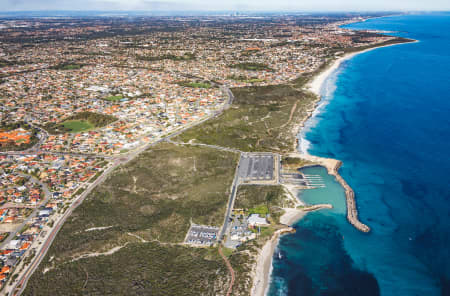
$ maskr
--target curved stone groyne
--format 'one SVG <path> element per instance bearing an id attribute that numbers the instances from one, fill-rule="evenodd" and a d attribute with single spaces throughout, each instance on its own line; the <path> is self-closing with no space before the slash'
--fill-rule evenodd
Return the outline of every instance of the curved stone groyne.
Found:
<path id="1" fill-rule="evenodd" d="M 342 161 L 337 161 L 337 163 L 333 169 L 333 174 L 341 185 L 345 190 L 347 210 L 347 219 L 354 227 L 363 232 L 370 232 L 370 227 L 369 227 L 358 220 L 358 212 L 356 207 L 356 203 L 354 191 L 340 175 L 338 171 L 342 164 Z"/>

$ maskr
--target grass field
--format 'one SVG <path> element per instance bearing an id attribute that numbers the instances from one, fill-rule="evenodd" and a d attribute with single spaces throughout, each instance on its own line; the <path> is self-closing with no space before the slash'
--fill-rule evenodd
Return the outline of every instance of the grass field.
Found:
<path id="1" fill-rule="evenodd" d="M 103 127 L 117 120 L 114 116 L 91 112 L 80 112 L 66 118 L 60 123 L 47 123 L 44 127 L 49 133 L 53 134 L 57 134 L 70 132 L 74 133 L 86 131 L 95 128 Z"/>
<path id="2" fill-rule="evenodd" d="M 86 131 L 91 129 L 95 127 L 90 123 L 88 121 L 82 120 L 69 120 L 61 123 L 62 126 L 70 132 L 72 132 L 74 133 Z"/>
<path id="3" fill-rule="evenodd" d="M 181 86 L 189 87 L 194 88 L 204 88 L 208 89 L 213 87 L 212 86 L 210 83 L 204 82 L 196 82 L 182 81 L 178 83 Z"/>
<path id="4" fill-rule="evenodd" d="M 114 96 L 110 96 L 105 98 L 105 100 L 113 102 L 115 102 L 119 101 L 124 98 L 123 95 L 116 95 Z"/>

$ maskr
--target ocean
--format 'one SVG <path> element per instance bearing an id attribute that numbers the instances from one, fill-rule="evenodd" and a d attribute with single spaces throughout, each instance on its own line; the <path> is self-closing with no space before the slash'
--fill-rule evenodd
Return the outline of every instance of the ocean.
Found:
<path id="1" fill-rule="evenodd" d="M 296 233 L 282 237 L 273 258 L 273 269 L 268 295 L 332 295 L 336 296 L 361 295 L 405 296 L 412 295 L 450 295 L 450 23 L 450 12 L 378 18 L 345 26 L 351 29 L 372 29 L 388 31 L 393 35 L 415 39 L 419 42 L 376 49 L 356 56 L 344 62 L 325 82 L 321 91 L 323 97 L 320 107 L 299 136 L 305 138 L 302 146 L 310 154 L 342 160 L 344 164 L 339 173 L 355 191 L 360 220 L 372 228 L 369 234 L 359 232 L 347 222 L 344 191 L 332 176 L 320 167 L 304 169 L 306 174 L 321 175 L 327 187 L 300 192 L 300 198 L 309 203 L 332 203 L 335 209 L 309 213 L 295 225 Z"/>

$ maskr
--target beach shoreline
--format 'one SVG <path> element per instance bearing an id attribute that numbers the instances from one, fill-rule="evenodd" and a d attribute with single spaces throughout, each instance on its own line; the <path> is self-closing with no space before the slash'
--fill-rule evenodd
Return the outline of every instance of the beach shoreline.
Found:
<path id="1" fill-rule="evenodd" d="M 273 255 L 278 244 L 280 235 L 296 231 L 291 226 L 305 216 L 308 212 L 295 208 L 284 208 L 285 213 L 280 218 L 280 222 L 288 227 L 276 232 L 269 241 L 266 242 L 257 257 L 257 262 L 253 279 L 253 284 L 251 292 L 251 296 L 265 296 L 270 286 L 270 280 L 272 269 L 272 263 Z M 310 119 L 322 100 L 321 90 L 324 84 L 330 76 L 338 70 L 342 63 L 352 58 L 357 55 L 380 48 L 420 41 L 412 40 L 409 42 L 395 43 L 371 47 L 363 50 L 345 54 L 331 62 L 331 64 L 322 71 L 313 76 L 306 86 L 308 90 L 315 94 L 317 98 L 314 102 L 313 107 L 307 110 L 307 114 L 293 130 L 292 132 L 296 137 L 304 127 L 306 122 Z M 349 221 L 354 227 L 363 232 L 369 232 L 370 228 L 358 220 L 358 215 L 353 191 L 343 178 L 339 175 L 338 171 L 343 162 L 338 160 L 318 157 L 310 155 L 305 151 L 301 155 L 299 152 L 299 140 L 294 145 L 294 152 L 290 154 L 316 163 L 326 168 L 329 174 L 335 176 L 337 180 L 346 191 L 347 217 Z M 295 206 L 305 204 L 299 199 L 297 194 L 293 194 L 292 189 L 284 187 L 294 196 L 298 202 Z M 329 208 L 330 205 L 324 205 L 319 208 Z"/>
<path id="2" fill-rule="evenodd" d="M 345 54 L 335 60 L 324 70 L 316 74 L 308 84 L 307 82 L 307 88 L 317 96 L 319 97 L 319 101 L 322 100 L 322 96 L 321 91 L 323 86 L 325 82 L 335 71 L 339 69 L 340 65 L 344 62 L 351 59 L 355 56 L 381 48 L 388 47 L 410 43 L 415 43 L 420 42 L 417 40 L 412 40 L 408 42 L 408 41 L 403 42 L 377 46 L 373 46 L 373 47 L 350 53 Z M 305 121 L 309 119 L 308 117 Z"/>

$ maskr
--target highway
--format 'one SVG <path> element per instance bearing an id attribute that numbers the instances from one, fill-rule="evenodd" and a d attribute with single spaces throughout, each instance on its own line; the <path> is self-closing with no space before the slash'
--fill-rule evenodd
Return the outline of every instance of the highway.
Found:
<path id="1" fill-rule="evenodd" d="M 116 156 L 112 158 L 113 162 L 94 182 L 90 184 L 86 190 L 81 194 L 61 216 L 56 218 L 55 225 L 50 231 L 42 244 L 37 248 L 35 257 L 32 260 L 30 265 L 22 272 L 12 284 L 5 287 L 5 291 L 6 295 L 19 295 L 23 292 L 30 277 L 37 268 L 45 256 L 60 229 L 61 229 L 64 223 L 71 214 L 85 199 L 94 188 L 105 180 L 111 172 L 113 172 L 117 167 L 130 161 L 149 148 L 178 135 L 185 131 L 219 115 L 233 103 L 234 96 L 229 88 L 222 86 L 221 89 L 228 95 L 228 101 L 217 111 L 211 116 L 183 127 L 176 131 L 151 143 L 145 145 L 133 151 L 131 151 L 126 154 Z M 228 218 L 233 207 L 237 189 L 237 167 L 234 181 L 232 187 L 232 193 L 228 205 L 227 213 L 222 231 L 221 230 L 222 236 L 228 224 Z"/>

